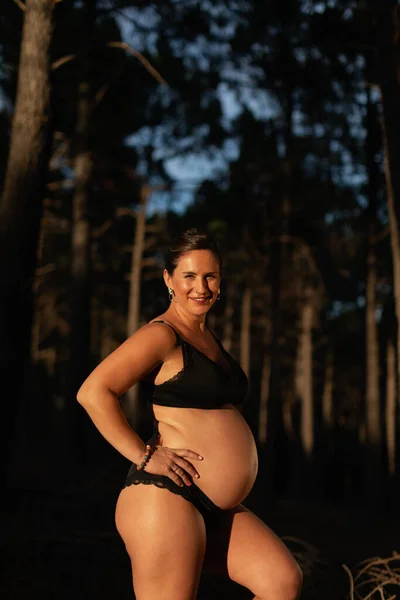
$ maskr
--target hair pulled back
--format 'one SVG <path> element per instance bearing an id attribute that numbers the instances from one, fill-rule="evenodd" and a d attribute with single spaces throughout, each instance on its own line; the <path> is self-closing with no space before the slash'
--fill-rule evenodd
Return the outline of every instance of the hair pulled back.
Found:
<path id="1" fill-rule="evenodd" d="M 181 257 L 190 252 L 196 250 L 208 250 L 212 252 L 218 260 L 220 265 L 220 271 L 222 271 L 222 258 L 217 244 L 213 237 L 207 233 L 196 228 L 190 228 L 185 231 L 174 238 L 164 256 L 165 267 L 169 274 L 172 275 Z"/>

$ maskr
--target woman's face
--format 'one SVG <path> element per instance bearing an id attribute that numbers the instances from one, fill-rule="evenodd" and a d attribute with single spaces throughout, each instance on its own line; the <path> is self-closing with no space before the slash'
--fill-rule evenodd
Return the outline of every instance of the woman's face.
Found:
<path id="1" fill-rule="evenodd" d="M 173 302 L 176 302 L 181 308 L 194 315 L 200 316 L 208 311 L 216 300 L 219 291 L 221 279 L 220 268 L 220 264 L 218 259 L 210 250 L 196 250 L 188 252 L 181 257 L 171 277 L 165 269 L 164 273 L 164 277 L 166 285 L 173 290 L 174 295 Z"/>

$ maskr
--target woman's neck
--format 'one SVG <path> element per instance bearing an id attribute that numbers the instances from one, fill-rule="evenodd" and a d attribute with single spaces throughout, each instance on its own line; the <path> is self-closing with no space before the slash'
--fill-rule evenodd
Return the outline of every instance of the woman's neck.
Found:
<path id="1" fill-rule="evenodd" d="M 166 315 L 170 314 L 178 318 L 187 328 L 195 333 L 199 333 L 204 334 L 206 327 L 206 314 L 195 316 L 188 313 L 178 306 L 174 306 L 173 303 L 168 310 Z"/>

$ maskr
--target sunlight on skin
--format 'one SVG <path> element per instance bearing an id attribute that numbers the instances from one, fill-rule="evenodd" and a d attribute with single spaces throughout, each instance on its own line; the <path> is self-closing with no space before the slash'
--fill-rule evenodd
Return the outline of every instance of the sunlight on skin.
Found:
<path id="1" fill-rule="evenodd" d="M 173 290 L 174 296 L 171 307 L 188 327 L 193 327 L 193 321 L 204 324 L 206 315 L 217 298 L 221 283 L 220 266 L 218 258 L 208 250 L 196 250 L 188 253 L 180 258 L 178 265 L 171 276 L 168 271 L 164 269 L 164 280 L 167 286 Z"/>

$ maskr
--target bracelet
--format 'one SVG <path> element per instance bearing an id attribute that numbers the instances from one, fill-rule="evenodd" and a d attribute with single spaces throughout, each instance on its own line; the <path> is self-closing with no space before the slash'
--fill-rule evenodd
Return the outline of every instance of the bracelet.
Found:
<path id="1" fill-rule="evenodd" d="M 147 464 L 150 458 L 155 451 L 157 447 L 148 444 L 147 443 L 144 457 L 141 463 L 137 466 L 137 470 L 143 470 Z"/>

